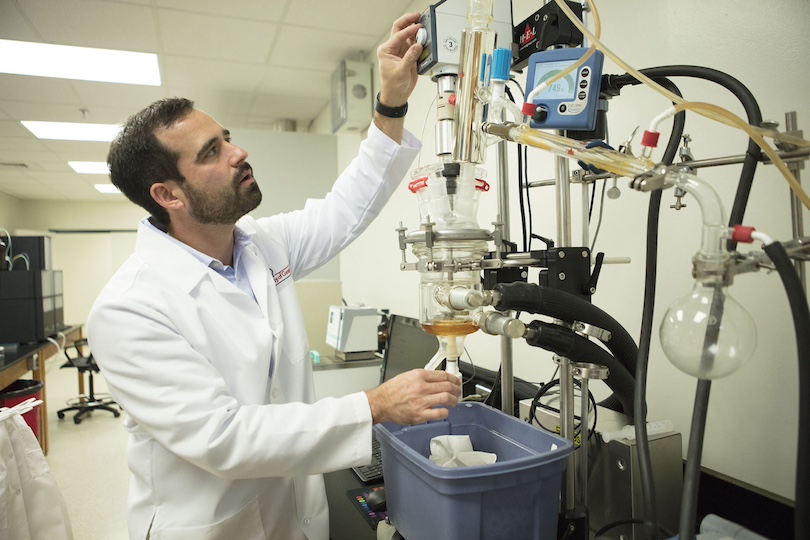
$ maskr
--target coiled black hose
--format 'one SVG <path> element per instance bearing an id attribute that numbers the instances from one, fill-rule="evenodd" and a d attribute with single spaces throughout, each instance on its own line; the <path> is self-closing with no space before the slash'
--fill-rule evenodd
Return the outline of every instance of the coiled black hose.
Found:
<path id="1" fill-rule="evenodd" d="M 540 321 L 533 321 L 527 326 L 534 331 L 526 337 L 526 341 L 529 345 L 539 347 L 578 362 L 590 362 L 605 366 L 609 369 L 609 376 L 605 382 L 616 395 L 624 411 L 632 411 L 634 382 L 632 375 L 615 357 L 595 343 L 575 333 L 570 329 L 557 325 Z"/>
<path id="2" fill-rule="evenodd" d="M 604 344 L 630 373 L 634 373 L 638 349 L 632 337 L 613 317 L 589 302 L 564 291 L 521 282 L 495 285 L 494 289 L 500 293 L 500 302 L 494 307 L 500 311 L 513 310 L 545 315 L 569 322 L 580 321 L 611 332 L 611 338 Z M 632 414 L 631 409 L 623 412 Z"/>

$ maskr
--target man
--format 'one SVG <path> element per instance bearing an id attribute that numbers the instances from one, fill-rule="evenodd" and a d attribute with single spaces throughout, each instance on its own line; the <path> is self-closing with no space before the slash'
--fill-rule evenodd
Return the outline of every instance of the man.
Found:
<path id="1" fill-rule="evenodd" d="M 109 161 L 113 184 L 152 215 L 139 226 L 136 250 L 99 295 L 88 319 L 89 341 L 113 396 L 129 415 L 124 426 L 130 433 L 128 459 L 131 472 L 129 530 L 131 539 L 327 540 L 328 514 L 322 473 L 370 461 L 371 424 L 384 421 L 411 424 L 445 417 L 460 393 L 459 379 L 442 372 L 414 370 L 369 391 L 315 402 L 309 349 L 293 281 L 322 265 L 362 232 L 398 185 L 418 151 L 418 143 L 406 132 L 396 110 L 405 104 L 416 83 L 415 61 L 422 48 L 414 42 L 419 13 L 402 16 L 394 23 L 390 39 L 379 47 L 381 112 L 377 112 L 358 156 L 321 201 L 309 201 L 304 210 L 257 220 L 243 216 L 259 204 L 261 195 L 243 150 L 231 143 L 229 133 L 186 99 L 161 100 L 132 117 L 111 147 Z"/>

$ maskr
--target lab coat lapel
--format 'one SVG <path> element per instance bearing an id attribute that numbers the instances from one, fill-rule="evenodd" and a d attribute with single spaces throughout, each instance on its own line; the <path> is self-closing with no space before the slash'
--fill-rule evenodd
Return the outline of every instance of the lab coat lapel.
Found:
<path id="1" fill-rule="evenodd" d="M 278 340 L 283 332 L 283 323 L 278 295 L 274 284 L 268 280 L 268 276 L 271 272 L 266 261 L 259 253 L 255 245 L 250 245 L 243 251 L 241 263 L 245 265 L 245 269 L 257 302 L 261 308 L 271 331 Z"/>

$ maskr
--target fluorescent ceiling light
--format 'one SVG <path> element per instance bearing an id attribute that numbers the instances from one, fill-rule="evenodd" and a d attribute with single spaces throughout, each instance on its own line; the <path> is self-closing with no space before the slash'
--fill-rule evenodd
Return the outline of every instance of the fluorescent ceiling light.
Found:
<path id="1" fill-rule="evenodd" d="M 94 184 L 95 189 L 101 193 L 108 194 L 117 194 L 121 192 L 113 185 L 111 184 Z"/>
<path id="2" fill-rule="evenodd" d="M 75 172 L 85 174 L 109 174 L 109 168 L 106 162 L 75 161 L 69 161 L 68 164 Z"/>
<path id="3" fill-rule="evenodd" d="M 161 82 L 157 56 L 154 54 L 49 44 L 0 39 L 0 72 L 5 73 L 104 82 L 160 86 Z"/>
<path id="4" fill-rule="evenodd" d="M 21 123 L 39 139 L 64 140 L 111 142 L 117 134 L 121 130 L 121 126 L 113 124 L 99 124 L 54 122 L 22 121 Z"/>

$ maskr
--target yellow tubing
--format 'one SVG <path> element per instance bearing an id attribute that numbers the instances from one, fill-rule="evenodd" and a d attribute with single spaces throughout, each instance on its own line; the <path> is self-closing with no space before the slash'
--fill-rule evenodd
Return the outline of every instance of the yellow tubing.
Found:
<path id="1" fill-rule="evenodd" d="M 563 0 L 554 0 L 575 26 L 596 46 L 607 56 L 637 79 L 663 95 L 676 104 L 676 111 L 691 109 L 708 118 L 743 130 L 754 140 L 772 161 L 788 182 L 791 188 L 804 205 L 810 209 L 810 197 L 805 193 L 783 161 L 764 139 L 763 135 L 772 137 L 799 146 L 810 146 L 810 141 L 798 137 L 781 134 L 755 126 L 750 125 L 731 112 L 719 106 L 699 102 L 688 103 L 681 97 L 667 90 L 625 62 L 604 45 L 597 37 L 590 33 L 580 19 L 574 14 Z M 594 10 L 594 0 L 588 0 L 590 6 Z"/>
<path id="2" fill-rule="evenodd" d="M 752 140 L 756 142 L 785 178 L 796 195 L 809 210 L 810 208 L 810 197 L 802 188 L 784 162 L 764 139 L 760 133 L 747 123 L 732 113 L 720 107 L 711 104 L 698 102 L 684 102 L 673 107 L 675 114 L 683 110 L 708 111 L 724 117 L 730 123 L 747 133 Z"/>

